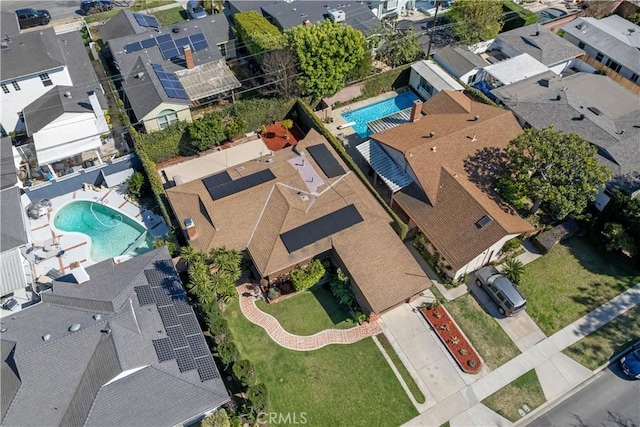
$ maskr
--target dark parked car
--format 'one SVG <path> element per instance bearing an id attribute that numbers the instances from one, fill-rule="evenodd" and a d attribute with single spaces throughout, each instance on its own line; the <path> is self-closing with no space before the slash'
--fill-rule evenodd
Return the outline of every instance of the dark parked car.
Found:
<path id="1" fill-rule="evenodd" d="M 113 9 L 113 4 L 111 0 L 82 0 L 80 7 L 80 9 L 83 15 L 89 15 L 106 11 Z"/>
<path id="2" fill-rule="evenodd" d="M 509 279 L 498 272 L 498 270 L 491 266 L 486 266 L 477 271 L 476 276 L 476 284 L 481 287 L 484 287 L 491 298 L 495 301 L 498 306 L 498 311 L 503 315 L 512 316 L 524 311 L 526 307 L 526 300 L 517 288 Z"/>
<path id="3" fill-rule="evenodd" d="M 640 341 L 637 341 L 632 347 L 620 360 L 620 364 L 625 374 L 634 379 L 640 379 Z"/>
<path id="4" fill-rule="evenodd" d="M 50 13 L 46 10 L 39 10 L 31 8 L 22 9 L 16 10 L 16 13 L 20 29 L 23 29 L 36 26 L 43 25 L 47 25 L 51 20 Z"/>

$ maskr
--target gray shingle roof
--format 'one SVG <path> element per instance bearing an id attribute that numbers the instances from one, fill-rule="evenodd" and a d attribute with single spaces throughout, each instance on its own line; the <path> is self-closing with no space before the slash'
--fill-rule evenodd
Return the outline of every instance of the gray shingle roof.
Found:
<path id="1" fill-rule="evenodd" d="M 640 172 L 640 121 L 640 104 L 636 95 L 606 76 L 586 73 L 579 73 L 566 77 L 538 76 L 507 86 L 492 91 L 501 101 L 519 117 L 536 129 L 552 125 L 561 131 L 576 133 L 598 147 L 598 153 L 601 161 L 611 169 L 614 175 L 628 175 Z"/>
<path id="2" fill-rule="evenodd" d="M 478 67 L 483 67 L 489 65 L 481 56 L 460 47 L 452 47 L 448 46 L 439 50 L 433 55 L 434 61 L 442 65 L 445 64 L 457 72 L 457 78 Z"/>
<path id="3" fill-rule="evenodd" d="M 0 210 L 2 221 L 0 228 L 0 252 L 4 252 L 8 250 L 16 248 L 28 242 L 20 198 L 20 189 L 17 187 L 12 187 L 0 191 Z"/>
<path id="4" fill-rule="evenodd" d="M 7 188 L 12 187 L 17 183 L 17 178 L 15 164 L 13 158 L 12 143 L 10 137 L 1 137 L 0 142 L 0 190 L 3 190 Z"/>
<path id="5" fill-rule="evenodd" d="M 102 39 L 105 43 L 110 40 L 114 39 L 142 33 L 154 32 L 154 28 L 145 27 L 141 27 L 137 22 L 133 15 L 133 13 L 127 10 L 121 10 L 120 12 L 110 19 L 103 25 L 100 27 L 99 31 Z"/>
<path id="6" fill-rule="evenodd" d="M 501 41 L 521 53 L 526 53 L 545 65 L 550 66 L 578 56 L 584 53 L 583 51 L 571 43 L 542 26 L 537 24 L 527 26 L 518 28 L 499 34 L 496 39 Z"/>
<path id="7" fill-rule="evenodd" d="M 4 322 L 5 331 L 1 333 L 3 359 L 1 385 L 3 400 L 1 425 L 176 425 L 226 402 L 229 398 L 220 377 L 201 381 L 196 369 L 180 372 L 175 360 L 159 362 L 152 340 L 167 337 L 166 330 L 156 303 L 141 306 L 135 287 L 147 282 L 145 271 L 160 271 L 172 277 L 171 286 L 162 284 L 166 299 L 184 299 L 184 290 L 176 285 L 177 276 L 166 247 L 144 254 L 118 265 L 109 260 L 86 268 L 91 280 L 81 285 L 70 283 L 70 275 L 54 282 L 52 291 L 43 293 L 43 302 L 23 310 Z M 86 306 L 83 301 L 109 302 L 113 309 L 98 313 Z M 16 342 L 13 354 L 17 375 L 3 375 L 12 368 L 5 357 L 13 347 Z M 76 332 L 69 332 L 69 326 L 78 323 L 81 328 Z M 186 305 L 187 315 L 193 316 L 193 310 Z M 5 396 L 10 403 L 5 411 Z M 33 402 L 38 402 L 38 408 L 34 411 Z"/>
<path id="8" fill-rule="evenodd" d="M 22 34 L 11 36 L 8 43 L 9 49 L 3 49 L 0 53 L 0 78 L 3 82 L 18 78 L 44 72 L 61 67 L 65 65 L 65 60 L 62 51 L 62 45 L 60 45 L 53 29 L 49 28 L 38 31 L 29 32 Z"/>
<path id="9" fill-rule="evenodd" d="M 616 15 L 611 16 L 598 20 L 594 18 L 579 18 L 562 27 L 563 31 L 590 46 L 636 73 L 640 75 L 640 30 L 640 26 L 634 24 Z"/>

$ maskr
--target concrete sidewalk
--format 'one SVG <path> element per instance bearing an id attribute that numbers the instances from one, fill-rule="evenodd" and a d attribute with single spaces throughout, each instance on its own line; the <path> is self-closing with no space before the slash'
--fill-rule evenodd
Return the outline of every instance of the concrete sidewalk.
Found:
<path id="1" fill-rule="evenodd" d="M 535 369 L 547 401 L 554 399 L 569 391 L 591 376 L 593 372 L 561 353 L 566 348 L 598 329 L 613 319 L 640 303 L 640 283 L 631 288 L 549 337 L 543 340 L 510 361 L 441 401 L 406 424 L 407 426 L 440 425 L 450 420 L 452 425 L 510 425 L 508 421 L 484 407 L 480 402 L 530 370 Z"/>

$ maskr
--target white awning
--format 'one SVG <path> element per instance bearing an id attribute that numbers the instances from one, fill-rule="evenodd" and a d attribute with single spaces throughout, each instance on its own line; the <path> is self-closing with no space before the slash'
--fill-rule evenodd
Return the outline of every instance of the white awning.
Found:
<path id="1" fill-rule="evenodd" d="M 1 254 L 0 261 L 0 296 L 6 295 L 26 287 L 28 283 L 23 263 L 23 259 L 18 247 L 14 249 Z"/>
<path id="2" fill-rule="evenodd" d="M 364 158 L 390 189 L 394 193 L 407 186 L 413 182 L 411 178 L 404 172 L 397 165 L 376 142 L 369 140 L 355 147 L 361 153 Z"/>

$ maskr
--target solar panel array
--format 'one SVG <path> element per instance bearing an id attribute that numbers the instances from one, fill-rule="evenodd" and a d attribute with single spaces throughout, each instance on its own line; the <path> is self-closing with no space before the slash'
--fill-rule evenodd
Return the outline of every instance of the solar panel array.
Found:
<path id="1" fill-rule="evenodd" d="M 157 64 L 151 64 L 151 65 L 157 76 L 166 93 L 169 98 L 184 99 L 189 99 L 187 94 L 175 73 L 167 72 L 164 71 L 161 65 Z"/>
<path id="2" fill-rule="evenodd" d="M 203 33 L 197 33 L 192 35 L 173 40 L 171 34 L 163 34 L 154 38 L 149 38 L 134 42 L 124 45 L 124 49 L 126 53 L 130 53 L 153 47 L 158 46 L 163 57 L 163 59 L 168 60 L 179 56 L 184 55 L 184 47 L 189 46 L 192 51 L 196 52 L 208 48 L 208 44 Z"/>
<path id="3" fill-rule="evenodd" d="M 148 285 L 138 286 L 134 288 L 138 297 L 139 305 L 143 306 L 155 304 L 168 337 L 152 340 L 159 363 L 175 360 L 180 372 L 197 370 L 201 382 L 221 377 L 213 360 L 207 343 L 203 335 L 196 317 L 188 303 L 182 285 L 169 261 L 158 261 L 154 270 L 144 270 Z"/>
<path id="4" fill-rule="evenodd" d="M 217 200 L 237 193 L 261 184 L 275 179 L 275 176 L 269 168 L 243 177 L 233 181 L 227 172 L 223 172 L 209 177 L 202 180 L 209 193 L 213 200 Z"/>
<path id="5" fill-rule="evenodd" d="M 352 204 L 303 225 L 281 234 L 280 237 L 289 253 L 293 252 L 350 227 L 363 221 L 363 219 L 355 206 Z"/>
<path id="6" fill-rule="evenodd" d="M 346 172 L 324 144 L 319 144 L 313 146 L 307 147 L 307 150 L 328 178 L 342 175 Z"/>
<path id="7" fill-rule="evenodd" d="M 138 13 L 134 13 L 133 15 L 137 22 L 140 26 L 145 27 L 159 28 L 160 26 L 159 22 L 158 21 L 154 16 L 146 15 Z"/>

